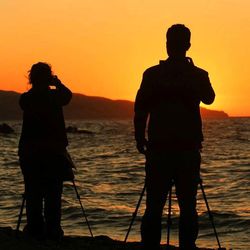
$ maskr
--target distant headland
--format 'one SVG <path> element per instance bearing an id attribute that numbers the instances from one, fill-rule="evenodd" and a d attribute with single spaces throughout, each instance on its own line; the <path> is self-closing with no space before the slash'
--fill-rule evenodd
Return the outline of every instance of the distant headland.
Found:
<path id="1" fill-rule="evenodd" d="M 84 95 L 82 94 L 74 93 L 72 100 L 69 105 L 64 108 L 65 119 L 75 119 L 79 120 L 84 119 L 132 119 L 134 113 L 133 108 L 134 102 L 125 100 L 112 100 L 107 98 L 101 97 L 96 97 Z M 0 121 L 13 120 L 17 120 L 22 119 L 22 112 L 18 104 L 20 93 L 12 91 L 6 91 L 0 90 Z M 223 111 L 210 110 L 205 108 L 201 108 L 201 114 L 203 118 L 226 118 L 230 116 Z"/>

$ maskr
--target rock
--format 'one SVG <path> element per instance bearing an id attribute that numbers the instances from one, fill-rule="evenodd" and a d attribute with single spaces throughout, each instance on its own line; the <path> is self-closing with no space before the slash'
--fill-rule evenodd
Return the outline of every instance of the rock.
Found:
<path id="1" fill-rule="evenodd" d="M 70 126 L 66 127 L 66 132 L 69 133 L 77 133 L 78 129 L 77 127 L 73 126 Z"/>
<path id="2" fill-rule="evenodd" d="M 73 126 L 69 126 L 66 128 L 66 132 L 69 133 L 83 134 L 87 134 L 92 135 L 94 134 L 92 131 L 80 129 L 80 131 L 77 127 Z"/>
<path id="3" fill-rule="evenodd" d="M 5 123 L 1 124 L 0 125 L 0 133 L 7 134 L 9 134 L 14 133 L 14 129 L 7 124 Z"/>
<path id="4" fill-rule="evenodd" d="M 65 250 L 123 250 L 141 250 L 141 244 L 138 242 L 129 242 L 125 243 L 121 241 L 111 239 L 110 237 L 104 235 L 92 237 L 86 236 L 64 236 L 61 242 L 45 241 L 39 241 L 29 238 L 22 232 L 18 232 L 17 236 L 15 231 L 9 227 L 1 228 L 0 226 L 0 244 L 1 250 L 54 250 L 58 249 Z M 170 246 L 169 250 L 174 250 L 179 248 L 172 246 Z M 162 245 L 161 250 L 166 249 L 166 245 Z M 200 250 L 210 250 L 207 248 L 200 248 Z"/>

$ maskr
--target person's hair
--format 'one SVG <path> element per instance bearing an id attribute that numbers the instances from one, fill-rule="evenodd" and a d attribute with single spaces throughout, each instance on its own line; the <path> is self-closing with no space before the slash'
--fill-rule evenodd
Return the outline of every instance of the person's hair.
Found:
<path id="1" fill-rule="evenodd" d="M 38 63 L 32 65 L 31 69 L 27 72 L 30 74 L 28 75 L 29 81 L 30 84 L 35 85 L 49 84 L 50 80 L 51 80 L 52 74 L 51 66 L 47 63 L 42 62 L 38 62 Z"/>
<path id="2" fill-rule="evenodd" d="M 183 50 L 185 51 L 189 49 L 190 45 L 191 32 L 190 31 L 185 25 L 181 24 L 174 24 L 176 25 L 172 25 L 167 31 L 166 36 L 168 45 L 171 46 L 172 49 L 179 50 Z"/>

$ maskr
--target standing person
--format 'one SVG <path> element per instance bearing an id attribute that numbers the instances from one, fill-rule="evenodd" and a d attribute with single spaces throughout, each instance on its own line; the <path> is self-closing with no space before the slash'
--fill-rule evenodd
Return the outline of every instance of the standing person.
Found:
<path id="1" fill-rule="evenodd" d="M 188 250 L 196 248 L 195 242 L 198 234 L 198 221 L 196 207 L 196 197 L 199 180 L 200 170 L 200 157 L 201 143 L 203 140 L 201 119 L 199 106 L 200 102 L 207 104 L 213 103 L 215 94 L 209 80 L 208 73 L 194 65 L 191 58 L 186 57 L 186 52 L 191 46 L 190 41 L 191 33 L 189 29 L 181 24 L 176 24 L 169 28 L 166 35 L 167 39 L 167 52 L 169 57 L 164 61 L 160 61 L 159 65 L 154 66 L 148 69 L 144 72 L 142 82 L 137 94 L 135 104 L 135 114 L 134 118 L 135 136 L 138 151 L 146 156 L 146 189 L 147 193 L 146 202 L 146 209 L 142 220 L 141 229 L 141 238 L 144 248 L 148 250 L 156 250 L 160 249 L 161 234 L 161 219 L 168 192 L 173 182 L 175 186 L 178 203 L 180 209 L 179 232 L 179 241 L 180 249 L 184 249 Z M 145 133 L 148 117 L 148 139 L 146 139 Z"/>
<path id="2" fill-rule="evenodd" d="M 19 152 L 20 164 L 24 178 L 25 189 L 27 224 L 25 230 L 29 236 L 39 239 L 43 239 L 60 240 L 63 236 L 63 231 L 60 224 L 61 218 L 61 197 L 62 193 L 65 164 L 65 160 L 66 148 L 68 144 L 62 107 L 70 102 L 72 95 L 71 91 L 61 83 L 59 79 L 52 74 L 51 66 L 45 63 L 39 62 L 32 66 L 29 72 L 29 81 L 32 87 L 29 91 L 21 95 L 19 104 L 23 111 L 23 122 L 21 135 L 19 143 Z M 54 90 L 49 87 L 54 85 Z M 44 202 L 44 213 L 43 210 L 43 200 Z"/>

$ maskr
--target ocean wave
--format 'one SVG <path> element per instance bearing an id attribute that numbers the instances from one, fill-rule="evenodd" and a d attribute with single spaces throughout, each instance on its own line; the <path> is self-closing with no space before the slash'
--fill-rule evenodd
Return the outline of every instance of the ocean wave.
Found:
<path id="1" fill-rule="evenodd" d="M 75 183 L 88 217 L 96 232 L 107 232 L 118 237 L 123 237 L 130 222 L 144 184 L 145 173 L 144 168 L 145 158 L 137 153 L 133 135 L 133 125 L 131 121 L 67 121 L 67 126 L 71 125 L 81 129 L 95 132 L 95 137 L 90 137 L 83 134 L 69 134 L 69 145 L 68 149 L 77 167 Z M 233 242 L 233 246 L 238 246 L 237 241 L 246 242 L 246 234 L 249 230 L 250 219 L 249 202 L 249 173 L 250 169 L 249 140 L 250 119 L 227 119 L 225 120 L 209 120 L 204 122 L 204 132 L 205 140 L 202 155 L 202 172 L 203 182 L 208 201 L 214 217 L 216 227 L 224 241 Z M 0 136 L 0 191 L 0 224 L 15 226 L 22 199 L 23 185 L 23 178 L 18 164 L 17 147 L 21 129 L 21 122 L 14 122 L 9 124 L 14 126 L 16 133 L 8 136 Z M 77 197 L 72 182 L 65 182 L 62 204 L 63 226 L 69 234 L 75 232 L 88 233 Z M 211 232 L 211 225 L 201 192 L 199 187 L 197 208 L 198 208 L 201 232 L 206 240 L 214 237 Z M 141 204 L 132 234 L 138 240 L 141 220 L 145 207 L 145 196 Z M 179 212 L 176 197 L 173 197 L 173 206 L 172 211 L 173 229 L 176 233 L 178 229 Z M 165 207 L 163 217 L 163 228 L 166 229 L 167 211 Z"/>

